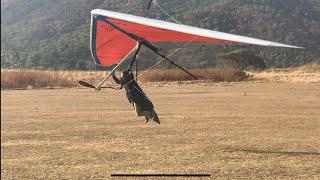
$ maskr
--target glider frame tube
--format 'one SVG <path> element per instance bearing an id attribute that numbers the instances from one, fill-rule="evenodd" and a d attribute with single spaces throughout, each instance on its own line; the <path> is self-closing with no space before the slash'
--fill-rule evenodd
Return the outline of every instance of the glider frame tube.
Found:
<path id="1" fill-rule="evenodd" d="M 96 34 L 97 34 L 96 30 L 97 24 L 97 20 L 100 20 L 96 17 L 98 16 L 93 16 L 95 17 L 92 17 L 91 23 L 90 42 L 91 54 L 96 64 L 101 65 L 101 63 L 100 63 L 96 53 L 96 44 L 94 43 L 96 40 Z"/>
<path id="2" fill-rule="evenodd" d="M 112 74 L 127 58 L 135 49 L 136 51 L 138 47 L 138 43 L 135 48 L 124 58 L 115 66 L 103 80 L 96 86 L 96 90 L 101 90 L 101 87 L 105 82 Z"/>
<path id="3" fill-rule="evenodd" d="M 136 51 L 129 66 L 128 68 L 131 69 L 134 63 L 134 61 L 135 63 L 139 52 L 142 45 L 143 44 L 139 43 Z"/>

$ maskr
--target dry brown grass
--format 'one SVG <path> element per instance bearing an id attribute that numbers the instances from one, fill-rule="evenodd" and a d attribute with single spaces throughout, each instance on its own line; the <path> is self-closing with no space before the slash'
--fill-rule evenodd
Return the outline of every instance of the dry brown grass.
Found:
<path id="1" fill-rule="evenodd" d="M 5 70 L 1 72 L 1 88 L 4 89 L 25 88 L 30 88 L 53 87 L 51 86 L 68 87 L 76 85 L 71 81 L 67 80 L 69 79 L 62 78 L 55 72 L 41 71 L 19 70 Z"/>
<path id="2" fill-rule="evenodd" d="M 153 102 L 162 124 L 145 123 L 143 117 L 136 117 L 132 108 L 125 97 L 125 92 L 112 90 L 95 91 L 90 89 L 74 89 L 1 91 L 1 179 L 110 179 L 110 173 L 210 173 L 213 179 L 320 179 L 320 146 L 319 129 L 320 85 L 311 83 L 244 83 L 216 83 L 202 86 L 197 84 L 184 84 L 180 86 L 162 87 L 144 87 L 145 91 Z"/>
<path id="3" fill-rule="evenodd" d="M 269 69 L 265 71 L 259 72 L 249 72 L 247 73 L 251 75 L 256 79 L 261 79 L 271 81 L 292 82 L 305 82 L 320 83 L 320 61 L 315 61 L 300 67 L 293 68 L 273 69 Z"/>
<path id="4" fill-rule="evenodd" d="M 80 80 L 84 80 L 88 82 L 92 83 L 96 82 L 102 78 L 105 73 L 100 71 L 101 72 L 83 71 L 50 71 L 28 70 L 17 70 L 1 69 L 1 89 L 18 89 L 33 88 L 56 87 L 74 87 L 79 86 L 78 81 Z"/>
<path id="5" fill-rule="evenodd" d="M 232 69 L 199 69 L 197 70 L 191 70 L 191 73 L 195 75 L 198 79 L 198 80 L 202 80 L 214 82 L 236 82 L 243 81 L 248 79 L 248 75 L 244 72 L 240 70 Z M 148 72 L 144 74 L 142 80 L 148 82 L 161 82 L 168 81 L 166 82 L 175 81 L 188 81 L 193 80 L 193 78 L 184 72 L 180 70 L 153 70 Z"/>
<path id="6" fill-rule="evenodd" d="M 303 66 L 296 68 L 299 70 L 303 72 L 312 73 L 320 73 L 320 60 L 316 60 L 318 61 L 314 61 Z"/>
<path id="7" fill-rule="evenodd" d="M 102 71 L 50 71 L 28 70 L 12 70 L 2 69 L 1 76 L 1 89 L 33 88 L 56 87 L 75 87 L 79 86 L 78 81 L 81 80 L 91 83 L 95 83 L 101 80 L 106 73 Z M 201 80 L 211 81 L 216 82 L 224 82 L 239 81 L 246 80 L 247 76 L 244 72 L 237 70 L 228 69 L 224 70 L 209 69 L 207 70 L 193 70 L 192 72 Z M 146 73 L 138 79 L 144 82 L 174 81 L 188 81 L 193 79 L 190 76 L 180 70 L 154 70 Z M 113 83 L 111 79 L 110 79 L 109 83 Z"/>
<path id="8" fill-rule="evenodd" d="M 102 71 L 50 71 L 28 70 L 15 70 L 1 69 L 1 89 L 30 88 L 59 87 L 75 87 L 79 86 L 78 81 L 82 80 L 93 84 L 101 80 L 106 73 Z M 205 69 L 191 70 L 191 72 L 201 80 L 208 82 L 236 82 L 250 80 L 252 76 L 256 79 L 265 79 L 273 81 L 305 82 L 320 82 L 320 63 L 316 61 L 298 68 L 272 69 L 260 72 L 244 72 L 240 70 L 232 69 Z M 176 69 L 172 70 L 153 70 L 146 72 L 138 78 L 140 82 L 158 82 L 189 81 L 193 80 L 191 76 L 180 70 Z M 109 83 L 114 83 L 110 78 Z M 142 74 L 144 71 L 140 71 Z"/>

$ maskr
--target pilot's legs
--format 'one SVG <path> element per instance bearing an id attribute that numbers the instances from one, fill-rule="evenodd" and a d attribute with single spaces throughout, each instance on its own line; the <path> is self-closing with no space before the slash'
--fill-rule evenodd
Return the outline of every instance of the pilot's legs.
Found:
<path id="1" fill-rule="evenodd" d="M 160 124 L 160 122 L 156 112 L 153 110 L 152 109 L 151 115 L 152 113 L 152 118 L 156 123 Z"/>
<path id="2" fill-rule="evenodd" d="M 135 103 L 133 103 L 134 108 L 137 116 L 144 116 L 143 112 L 142 112 L 140 107 L 138 107 L 140 106 Z"/>
<path id="3" fill-rule="evenodd" d="M 159 119 L 155 111 L 153 110 L 151 111 L 143 111 L 146 121 L 144 122 L 148 122 L 149 120 L 150 119 L 151 119 L 157 123 L 160 124 L 160 123 Z"/>
<path id="4" fill-rule="evenodd" d="M 134 108 L 137 116 L 144 116 L 145 118 L 145 122 L 146 124 L 149 120 L 150 119 L 151 119 L 158 123 L 159 125 L 160 123 L 159 119 L 155 111 L 154 110 L 150 111 L 141 111 L 141 108 L 135 103 L 133 103 Z"/>

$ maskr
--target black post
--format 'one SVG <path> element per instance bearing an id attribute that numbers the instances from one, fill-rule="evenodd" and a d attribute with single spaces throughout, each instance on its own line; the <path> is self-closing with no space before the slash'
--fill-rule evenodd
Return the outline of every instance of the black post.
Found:
<path id="1" fill-rule="evenodd" d="M 129 66 L 129 69 L 131 69 L 133 65 L 136 60 L 138 54 L 142 45 L 139 41 L 138 47 L 135 53 Z"/>
<path id="2" fill-rule="evenodd" d="M 138 61 L 136 61 L 136 81 L 138 81 L 138 78 L 137 80 L 138 76 Z"/>

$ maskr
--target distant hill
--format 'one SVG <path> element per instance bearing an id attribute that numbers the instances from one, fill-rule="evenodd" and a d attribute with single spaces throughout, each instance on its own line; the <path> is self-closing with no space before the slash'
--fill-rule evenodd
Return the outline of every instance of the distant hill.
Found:
<path id="1" fill-rule="evenodd" d="M 143 16 L 147 0 L 58 0 L 1 0 L 1 67 L 26 67 L 50 69 L 90 69 L 95 68 L 90 54 L 89 44 L 90 10 L 97 8 L 104 9 Z M 253 52 L 264 59 L 267 67 L 285 67 L 298 66 L 315 59 L 320 59 L 320 0 L 200 0 L 173 0 L 169 1 L 157 1 L 171 15 L 183 23 L 194 26 L 242 35 L 249 36 L 295 45 L 306 47 L 306 50 L 278 49 L 273 48 L 247 47 Z M 234 50 L 241 47 L 224 47 L 218 46 L 212 47 L 200 46 L 196 48 L 186 48 L 171 58 L 188 67 L 211 67 L 217 64 L 217 54 Z M 149 17 L 170 21 L 170 19 L 156 7 L 152 7 Z M 142 56 L 144 60 L 140 67 L 146 67 L 155 61 L 157 57 L 144 52 Z"/>

